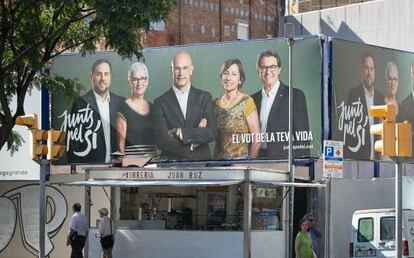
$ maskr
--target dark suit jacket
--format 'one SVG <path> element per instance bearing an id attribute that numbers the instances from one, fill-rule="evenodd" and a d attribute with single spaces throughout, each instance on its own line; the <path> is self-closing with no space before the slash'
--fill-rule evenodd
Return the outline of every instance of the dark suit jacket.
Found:
<path id="1" fill-rule="evenodd" d="M 86 108 L 88 104 L 92 114 L 89 119 L 81 121 L 73 127 L 69 126 L 66 137 L 69 137 L 69 149 L 67 152 L 67 159 L 69 163 L 105 163 L 106 148 L 106 144 L 100 115 L 96 100 L 92 90 L 90 90 L 84 95 L 76 100 L 72 106 L 71 115 L 71 119 L 76 118 L 76 114 L 80 115 L 81 114 L 86 114 L 79 111 Z M 125 98 L 112 93 L 110 93 L 110 98 L 109 107 L 110 111 L 111 139 L 111 152 L 114 152 L 116 148 L 116 136 L 115 121 L 119 106 L 125 101 Z M 84 152 L 81 157 L 73 152 L 75 152 Z M 96 141 L 96 146 L 92 143 Z"/>
<path id="2" fill-rule="evenodd" d="M 276 134 L 281 132 L 288 133 L 289 125 L 288 117 L 289 117 L 289 87 L 281 82 L 277 92 L 269 114 L 266 131 L 275 134 L 275 142 L 267 142 L 267 158 L 274 159 L 284 159 L 288 158 L 288 148 L 284 149 L 284 146 L 288 146 L 288 140 L 284 141 L 278 141 Z M 306 100 L 304 93 L 301 90 L 293 88 L 293 119 L 292 126 L 293 134 L 296 135 L 296 132 L 303 131 L 309 131 L 308 116 Z M 293 148 L 293 157 L 304 157 L 309 156 L 309 148 Z M 260 113 L 262 97 L 262 89 L 251 96 L 254 100 L 260 117 Z M 297 140 L 292 142 L 293 146 L 303 145 L 301 146 L 309 145 L 309 140 Z"/>
<path id="3" fill-rule="evenodd" d="M 211 159 L 211 153 L 209 149 L 208 143 L 214 141 L 216 133 L 212 97 L 210 93 L 197 89 L 191 86 L 188 98 L 186 120 L 184 117 L 180 108 L 178 101 L 172 88 L 154 101 L 154 106 L 153 111 L 156 130 L 157 142 L 158 148 L 162 150 L 162 153 L 172 160 L 206 160 Z M 174 128 L 181 128 L 183 140 L 168 135 L 168 131 Z M 203 128 L 198 128 L 198 124 L 202 118 L 207 118 L 207 127 Z M 199 146 L 190 151 L 191 144 L 198 144 Z"/>
<path id="4" fill-rule="evenodd" d="M 414 134 L 414 101 L 412 93 L 410 91 L 410 94 L 404 99 L 399 107 L 399 111 L 397 119 L 399 123 L 400 122 L 409 121 L 407 122 L 411 123 L 412 135 Z M 410 159 L 409 157 L 409 162 L 413 162 L 414 158 L 412 156 Z M 412 146 L 414 146 L 414 137 L 412 137 Z"/>
<path id="5" fill-rule="evenodd" d="M 357 125 L 355 125 L 355 136 L 350 135 L 346 135 L 344 141 L 344 158 L 348 159 L 365 160 L 370 160 L 371 147 L 370 128 L 369 121 L 367 121 L 366 125 L 358 131 L 357 129 Z M 350 90 L 348 96 L 347 105 L 351 105 L 354 101 L 355 103 L 359 99 L 362 105 L 362 125 L 368 117 L 368 112 L 364 88 L 362 84 L 360 85 Z M 374 88 L 374 105 L 384 105 L 385 103 L 383 95 Z M 361 144 L 360 149 L 356 152 L 352 152 L 348 147 L 354 147 L 359 144 Z M 380 123 L 379 119 L 374 119 L 374 123 Z M 375 153 L 375 159 L 380 157 L 378 153 Z M 378 140 L 378 137 L 373 138 Z M 364 139 L 364 144 L 361 143 Z M 359 118 L 355 120 L 359 120 Z"/>

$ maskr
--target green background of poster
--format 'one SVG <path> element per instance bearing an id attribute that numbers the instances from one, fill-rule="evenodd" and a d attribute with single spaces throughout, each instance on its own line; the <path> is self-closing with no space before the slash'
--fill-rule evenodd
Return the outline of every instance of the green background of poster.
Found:
<path id="1" fill-rule="evenodd" d="M 375 73 L 374 86 L 381 94 L 386 95 L 386 76 L 385 72 L 387 63 L 391 61 L 397 65 L 399 77 L 398 88 L 396 95 L 397 102 L 401 104 L 402 100 L 411 94 L 413 88 L 412 84 L 410 67 L 414 60 L 414 54 L 408 52 L 369 45 L 336 39 L 332 39 L 331 74 L 331 83 L 332 87 L 331 104 L 332 139 L 342 141 L 343 135 L 338 126 L 340 113 L 338 107 L 342 101 L 346 101 L 349 91 L 361 83 L 362 79 L 361 65 L 363 54 L 369 52 L 375 57 Z M 346 142 L 344 147 L 346 149 Z"/>
<path id="2" fill-rule="evenodd" d="M 172 84 L 170 65 L 172 57 L 179 51 L 188 51 L 192 56 L 194 68 L 192 79 L 192 84 L 197 88 L 210 92 L 214 99 L 221 96 L 223 92 L 219 77 L 219 71 L 222 64 L 229 58 L 240 58 L 247 76 L 241 91 L 248 94 L 254 93 L 261 89 L 261 83 L 256 70 L 257 55 L 266 50 L 276 50 L 280 56 L 282 65 L 280 78 L 283 83 L 288 84 L 288 47 L 286 39 L 267 39 L 265 40 L 257 40 L 207 44 L 189 45 L 177 47 L 167 47 L 144 49 L 145 62 L 149 71 L 149 84 L 146 94 L 146 99 L 151 102 L 170 88 Z M 303 91 L 306 97 L 309 120 L 309 127 L 313 134 L 311 156 L 317 157 L 321 155 L 322 87 L 322 80 L 321 41 L 318 36 L 296 40 L 293 49 L 293 86 Z M 130 65 L 137 60 L 121 59 L 116 53 L 108 51 L 84 56 L 74 53 L 62 55 L 53 59 L 52 73 L 66 78 L 77 79 L 86 88 L 85 92 L 90 89 L 90 67 L 98 58 L 107 58 L 112 64 L 112 78 L 110 91 L 127 98 L 130 94 L 127 78 L 127 72 Z M 61 96 L 52 96 L 52 127 L 59 130 L 63 121 L 59 117 L 65 110 L 70 111 L 72 100 Z"/>

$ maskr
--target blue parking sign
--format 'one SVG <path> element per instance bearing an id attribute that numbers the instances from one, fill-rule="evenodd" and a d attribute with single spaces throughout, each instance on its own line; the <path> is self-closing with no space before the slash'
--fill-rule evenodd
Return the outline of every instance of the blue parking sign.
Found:
<path id="1" fill-rule="evenodd" d="M 325 146 L 324 155 L 328 157 L 333 157 L 334 155 L 334 147 L 329 146 Z"/>

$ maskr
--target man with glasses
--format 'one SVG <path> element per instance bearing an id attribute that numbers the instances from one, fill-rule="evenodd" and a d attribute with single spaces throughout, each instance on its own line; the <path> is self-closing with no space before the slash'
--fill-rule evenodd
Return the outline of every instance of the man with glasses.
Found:
<path id="1" fill-rule="evenodd" d="M 67 138 L 67 160 L 71 163 L 111 163 L 111 153 L 115 151 L 116 144 L 115 143 L 116 136 L 115 121 L 119 106 L 126 100 L 122 97 L 108 91 L 111 84 L 111 63 L 106 59 L 98 59 L 92 66 L 90 75 L 91 87 L 89 91 L 74 102 L 68 122 L 66 120 Z"/>
<path id="2" fill-rule="evenodd" d="M 262 83 L 262 89 L 252 95 L 259 113 L 261 133 L 267 135 L 266 142 L 261 143 L 261 149 L 259 153 L 259 158 L 284 159 L 288 158 L 288 139 L 289 123 L 288 119 L 289 109 L 289 87 L 279 80 L 279 76 L 281 71 L 281 60 L 276 51 L 268 50 L 259 55 L 257 62 L 257 71 Z M 309 132 L 308 115 L 305 95 L 301 90 L 293 88 L 293 124 L 293 156 L 296 157 L 305 157 L 309 155 L 309 141 L 298 137 L 302 131 Z"/>
<path id="3" fill-rule="evenodd" d="M 312 250 L 319 256 L 317 257 L 321 256 L 318 252 L 318 238 L 321 238 L 322 236 L 320 229 L 318 228 L 314 217 L 312 213 L 308 213 L 304 215 L 303 219 L 306 219 L 308 222 L 309 228 L 309 232 L 311 236 L 312 242 Z"/>
<path id="4" fill-rule="evenodd" d="M 375 79 L 375 61 L 373 55 L 369 53 L 365 53 L 362 58 L 361 67 L 362 82 L 356 87 L 350 90 L 347 101 L 347 107 L 351 110 L 357 110 L 352 118 L 355 122 L 350 130 L 345 133 L 344 146 L 344 158 L 349 159 L 357 159 L 370 160 L 379 159 L 380 155 L 374 152 L 374 144 L 375 140 L 374 135 L 370 134 L 370 126 L 381 121 L 373 118 L 375 117 L 368 116 L 368 108 L 374 105 L 385 105 L 384 96 L 377 90 L 376 90 L 374 85 Z"/>
<path id="5" fill-rule="evenodd" d="M 171 63 L 171 72 L 173 80 L 173 85 L 168 91 L 154 101 L 154 116 L 156 135 L 156 139 L 158 147 L 167 158 L 171 160 L 207 160 L 211 159 L 211 154 L 208 143 L 214 141 L 216 133 L 212 98 L 210 93 L 198 89 L 193 86 L 191 82 L 191 76 L 194 68 L 192 64 L 192 59 L 189 53 L 185 52 L 179 52 L 174 57 Z"/>

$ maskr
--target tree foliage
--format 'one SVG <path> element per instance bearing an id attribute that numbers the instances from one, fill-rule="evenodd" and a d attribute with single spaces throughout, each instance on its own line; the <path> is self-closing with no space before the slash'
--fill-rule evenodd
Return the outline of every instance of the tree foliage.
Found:
<path id="1" fill-rule="evenodd" d="M 103 42 L 108 49 L 112 49 L 124 58 L 130 58 L 134 56 L 141 60 L 142 56 L 141 38 L 152 21 L 156 22 L 166 19 L 174 3 L 172 0 L 18 0 L 2 0 L 0 4 L 0 142 L 1 149 L 7 143 L 7 150 L 15 151 L 23 140 L 13 129 L 16 117 L 25 113 L 23 105 L 28 91 L 34 87 L 39 87 L 41 82 L 45 82 L 54 90 L 60 90 L 68 94 L 79 89 L 79 84 L 60 78 L 49 77 L 47 73 L 42 73 L 44 67 L 52 58 L 68 51 L 78 51 L 83 54 L 92 53 L 96 50 L 96 45 Z M 10 106 L 10 102 L 14 97 L 17 101 L 17 105 L 14 111 Z"/>

